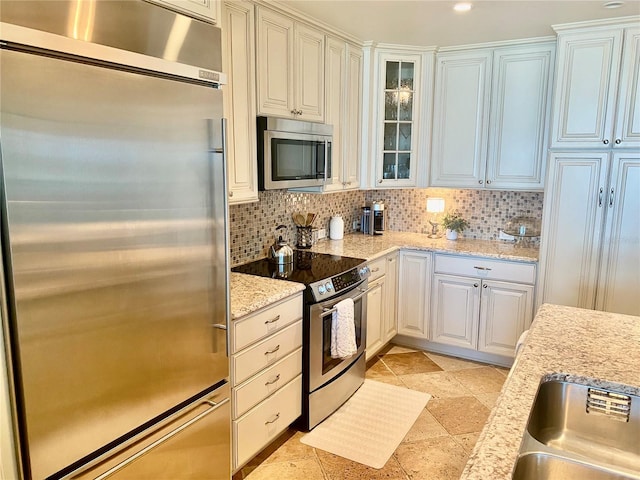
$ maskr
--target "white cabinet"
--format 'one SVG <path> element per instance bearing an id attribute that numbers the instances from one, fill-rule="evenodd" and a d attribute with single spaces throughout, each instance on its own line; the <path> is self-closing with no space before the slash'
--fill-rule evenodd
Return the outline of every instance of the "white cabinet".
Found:
<path id="1" fill-rule="evenodd" d="M 548 189 L 545 196 L 541 242 L 541 302 L 552 303 L 591 309 L 595 308 L 616 313 L 640 315 L 640 220 L 640 155 L 636 152 L 573 152 L 567 153 L 555 152 L 550 156 Z"/>
<path id="2" fill-rule="evenodd" d="M 429 252 L 402 250 L 400 254 L 400 260 L 398 278 L 397 323 L 398 334 L 427 340 L 428 335 L 431 282 L 431 268 L 432 256 Z"/>
<path id="3" fill-rule="evenodd" d="M 535 265 L 472 257 L 460 257 L 436 254 L 434 261 L 431 324 L 431 341 L 439 343 L 507 357 L 513 357 L 517 340 L 530 324 L 533 317 L 533 300 L 535 277 Z"/>
<path id="4" fill-rule="evenodd" d="M 216 0 L 149 0 L 155 3 L 160 4 L 184 14 L 213 23 L 215 23 L 220 16 L 219 14 L 220 2 Z"/>
<path id="5" fill-rule="evenodd" d="M 224 87 L 224 108 L 227 119 L 227 166 L 229 203 L 234 204 L 258 201 L 258 190 L 256 156 L 255 46 L 254 31 L 255 27 L 254 4 L 238 0 L 224 2 L 222 11 L 223 35 L 222 33 L 224 70 L 228 77 L 228 82 Z"/>
<path id="6" fill-rule="evenodd" d="M 232 458 L 233 470 L 237 471 L 301 415 L 302 401 L 302 294 L 297 294 L 232 322 L 230 333 L 232 404 Z"/>
<path id="7" fill-rule="evenodd" d="M 318 122 L 324 122 L 324 50 L 325 38 L 323 33 L 264 7 L 257 6 L 257 35 L 258 113 L 264 115 L 272 115 Z"/>
<path id="8" fill-rule="evenodd" d="M 374 73 L 369 76 L 374 85 L 370 90 L 373 116 L 372 123 L 371 142 L 367 131 L 363 141 L 369 144 L 364 159 L 365 171 L 369 172 L 367 185 L 373 188 L 401 188 L 417 186 L 421 170 L 426 169 L 427 157 L 422 150 L 426 144 L 425 133 L 428 120 L 428 101 L 424 96 L 430 96 L 429 80 L 431 72 L 433 53 L 424 52 L 392 50 L 376 48 L 374 66 L 366 69 Z"/>
<path id="9" fill-rule="evenodd" d="M 549 42 L 487 49 L 446 51 L 437 54 L 431 172 L 430 185 L 444 187 L 516 189 L 534 190 L 543 188 L 546 142 L 546 128 L 550 107 L 550 75 L 554 57 L 554 45 Z"/>
<path id="10" fill-rule="evenodd" d="M 639 92 L 640 44 L 640 29 L 636 20 L 627 24 L 603 26 L 588 28 L 558 27 L 558 64 L 551 144 L 551 148 L 580 148 L 612 146 L 616 148 L 640 147 L 640 96 Z"/>
<path id="11" fill-rule="evenodd" d="M 368 285 L 369 291 L 367 295 L 367 321 L 366 360 L 370 359 L 386 345 L 396 334 L 397 330 L 396 326 L 397 284 L 398 253 L 394 252 L 370 262 L 371 274 Z"/>

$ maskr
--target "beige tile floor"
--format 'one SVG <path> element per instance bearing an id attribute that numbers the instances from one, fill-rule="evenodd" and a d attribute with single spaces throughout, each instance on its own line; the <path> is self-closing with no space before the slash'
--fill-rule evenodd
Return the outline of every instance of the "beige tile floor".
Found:
<path id="1" fill-rule="evenodd" d="M 378 479 L 393 480 L 441 480 L 458 479 L 496 400 L 508 373 L 508 369 L 392 345 L 369 362 L 366 376 L 370 379 L 429 393 L 433 396 L 407 435 L 383 468 L 378 470 L 302 444 L 299 440 L 305 433 L 290 429 L 234 476 L 234 480 L 298 480 L 374 480 Z"/>

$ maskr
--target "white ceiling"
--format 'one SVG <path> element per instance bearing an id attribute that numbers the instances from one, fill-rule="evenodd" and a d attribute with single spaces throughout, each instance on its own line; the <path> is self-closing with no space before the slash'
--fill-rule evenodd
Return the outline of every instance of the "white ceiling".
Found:
<path id="1" fill-rule="evenodd" d="M 280 4 L 285 4 L 354 36 L 363 41 L 369 40 L 386 43 L 421 46 L 449 46 L 527 38 L 554 35 L 551 25 L 640 14 L 640 0 L 625 0 L 622 7 L 614 9 L 603 8 L 605 0 L 472 0 L 473 8 L 468 13 L 455 13 L 452 8 L 455 1 L 429 0 L 280 0 Z"/>

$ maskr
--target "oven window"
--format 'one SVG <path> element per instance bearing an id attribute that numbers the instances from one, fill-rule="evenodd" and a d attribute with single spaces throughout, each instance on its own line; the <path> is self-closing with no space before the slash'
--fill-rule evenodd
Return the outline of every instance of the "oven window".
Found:
<path id="1" fill-rule="evenodd" d="M 298 140 L 279 138 L 271 138 L 272 180 L 277 181 L 281 181 L 303 179 L 321 179 L 325 177 L 325 142 L 314 140 Z M 327 178 L 330 178 L 330 168 L 327 172 Z M 328 145 L 330 159 L 330 144 Z"/>
<path id="2" fill-rule="evenodd" d="M 323 350 L 322 373 L 324 375 L 345 361 L 349 361 L 350 359 L 345 360 L 332 358 L 331 355 L 331 332 L 332 316 L 328 315 L 323 318 Z M 362 342 L 362 298 L 354 302 L 354 317 L 356 341 L 357 348 L 360 349 Z"/>

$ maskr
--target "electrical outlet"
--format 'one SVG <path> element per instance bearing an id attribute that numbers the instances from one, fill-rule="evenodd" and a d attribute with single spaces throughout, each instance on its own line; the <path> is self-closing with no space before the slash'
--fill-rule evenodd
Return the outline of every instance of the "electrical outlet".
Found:
<path id="1" fill-rule="evenodd" d="M 360 220 L 354 220 L 353 223 L 353 229 L 354 231 L 358 231 L 360 228 Z"/>
<path id="2" fill-rule="evenodd" d="M 323 229 L 318 229 L 318 240 L 320 240 L 326 238 L 326 229 L 322 228 Z"/>

